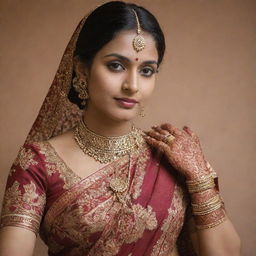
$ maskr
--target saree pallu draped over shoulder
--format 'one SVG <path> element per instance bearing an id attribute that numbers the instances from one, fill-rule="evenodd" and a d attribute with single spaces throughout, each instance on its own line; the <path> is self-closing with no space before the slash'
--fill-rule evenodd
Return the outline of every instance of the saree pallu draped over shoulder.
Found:
<path id="1" fill-rule="evenodd" d="M 187 200 L 185 193 L 172 174 L 171 168 L 167 169 L 165 159 L 146 145 L 137 155 L 132 155 L 130 161 L 128 155 L 109 164 L 98 170 L 88 177 L 79 180 L 63 192 L 52 204 L 48 206 L 41 225 L 40 234 L 49 248 L 49 255 L 55 256 L 66 255 L 81 256 L 107 256 L 118 255 L 122 256 L 157 255 L 171 255 L 184 222 Z M 110 179 L 116 176 L 126 178 L 129 165 L 130 169 L 130 184 L 124 202 L 120 202 L 109 187 Z"/>
<path id="2" fill-rule="evenodd" d="M 190 256 L 195 255 L 191 247 L 191 243 L 186 231 L 187 223 L 186 211 L 189 203 L 186 191 L 175 171 L 162 155 L 145 144 L 140 151 L 116 160 L 96 171 L 91 175 L 85 178 L 81 178 L 67 166 L 48 142 L 40 142 L 23 146 L 9 174 L 4 201 L 1 222 L 1 226 L 16 226 L 28 229 L 36 233 L 39 231 L 40 235 L 48 247 L 49 256 L 143 256 L 170 256 L 173 250 L 177 246 L 181 256 Z M 120 177 L 125 179 L 130 176 L 128 189 L 124 194 L 121 202 L 110 188 L 111 178 Z"/>

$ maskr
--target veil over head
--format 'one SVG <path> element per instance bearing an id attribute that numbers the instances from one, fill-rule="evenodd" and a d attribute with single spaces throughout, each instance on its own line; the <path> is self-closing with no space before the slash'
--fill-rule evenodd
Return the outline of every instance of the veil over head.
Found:
<path id="1" fill-rule="evenodd" d="M 81 118 L 82 112 L 77 105 L 71 102 L 68 98 L 68 94 L 71 87 L 72 78 L 73 70 L 73 57 L 78 37 L 87 17 L 86 15 L 80 22 L 72 36 L 66 48 L 53 81 L 41 107 L 37 117 L 31 128 L 29 133 L 26 139 L 26 143 L 47 140 L 54 136 L 58 135 L 74 127 L 79 119 Z"/>

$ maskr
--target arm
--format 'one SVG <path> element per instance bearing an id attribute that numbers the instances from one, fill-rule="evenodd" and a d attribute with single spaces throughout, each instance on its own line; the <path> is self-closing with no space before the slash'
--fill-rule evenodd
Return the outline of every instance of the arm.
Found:
<path id="1" fill-rule="evenodd" d="M 231 222 L 228 217 L 223 223 L 215 227 L 209 229 L 199 230 L 191 234 L 191 238 L 195 249 L 199 256 L 220 256 L 225 255 L 240 256 L 240 250 L 241 244 L 240 239 Z"/>
<path id="2" fill-rule="evenodd" d="M 4 227 L 0 230 L 0 255 L 3 256 L 32 256 L 35 244 L 36 238 L 36 234 L 31 231 L 23 228 L 8 226 Z"/>
<path id="3" fill-rule="evenodd" d="M 28 256 L 33 255 L 33 251 L 37 234 L 38 232 L 46 201 L 46 190 L 47 182 L 44 173 L 44 165 L 39 153 L 38 153 L 36 147 L 27 145 L 22 147 L 12 167 L 8 177 L 3 203 L 0 224 L 0 256 Z"/>
<path id="4" fill-rule="evenodd" d="M 147 132 L 145 138 L 148 143 L 153 146 L 164 152 L 169 161 L 176 170 L 182 173 L 185 178 L 190 195 L 194 219 L 196 226 L 196 231 L 192 236 L 193 245 L 199 256 L 240 256 L 240 240 L 232 224 L 227 216 L 219 195 L 218 186 L 216 186 L 212 170 L 207 164 L 204 158 L 198 136 L 186 126 L 181 130 L 169 124 L 162 125 L 153 127 L 152 131 Z"/>

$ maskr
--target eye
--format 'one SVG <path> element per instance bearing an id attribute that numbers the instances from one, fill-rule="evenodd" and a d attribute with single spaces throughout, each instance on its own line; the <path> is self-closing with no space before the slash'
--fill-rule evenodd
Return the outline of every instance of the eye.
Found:
<path id="1" fill-rule="evenodd" d="M 151 77 L 153 74 L 157 72 L 154 68 L 150 67 L 146 66 L 148 67 L 143 67 L 140 72 L 143 76 L 147 77 Z"/>
<path id="2" fill-rule="evenodd" d="M 107 64 L 107 67 L 111 70 L 117 72 L 124 70 L 124 68 L 122 64 L 120 62 L 114 61 L 115 62 L 111 62 Z"/>

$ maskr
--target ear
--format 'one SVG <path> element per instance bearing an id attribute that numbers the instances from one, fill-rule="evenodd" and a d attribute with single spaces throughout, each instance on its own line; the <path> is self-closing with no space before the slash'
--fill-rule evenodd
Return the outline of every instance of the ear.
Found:
<path id="1" fill-rule="evenodd" d="M 81 60 L 79 56 L 75 56 L 73 59 L 73 64 L 74 70 L 76 74 L 77 77 L 85 80 L 88 78 L 88 70 L 85 63 Z"/>

